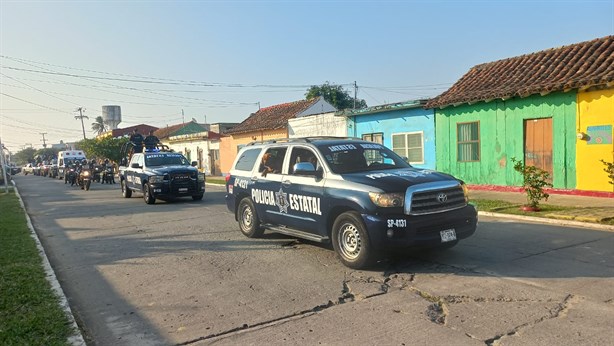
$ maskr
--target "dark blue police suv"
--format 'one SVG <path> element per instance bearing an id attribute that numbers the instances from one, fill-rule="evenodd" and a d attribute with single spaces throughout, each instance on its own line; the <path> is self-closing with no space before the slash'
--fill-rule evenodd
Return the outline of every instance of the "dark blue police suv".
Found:
<path id="1" fill-rule="evenodd" d="M 383 145 L 357 139 L 321 137 L 278 140 L 264 143 L 251 143 L 240 150 L 226 180 L 226 200 L 228 209 L 234 214 L 242 233 L 248 237 L 257 237 L 267 230 L 319 242 L 331 242 L 340 260 L 350 268 L 363 268 L 373 263 L 389 248 L 451 248 L 461 239 L 471 236 L 477 228 L 477 212 L 474 206 L 468 203 L 467 190 L 463 182 L 449 175 L 431 170 L 414 168 L 398 155 Z"/>

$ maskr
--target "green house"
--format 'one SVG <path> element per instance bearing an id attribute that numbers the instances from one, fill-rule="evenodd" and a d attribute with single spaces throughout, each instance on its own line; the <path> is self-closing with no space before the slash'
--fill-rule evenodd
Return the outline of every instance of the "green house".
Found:
<path id="1" fill-rule="evenodd" d="M 522 186 L 522 176 L 513 169 L 512 157 L 543 169 L 551 173 L 554 189 L 576 189 L 576 152 L 577 132 L 576 123 L 578 91 L 595 90 L 609 87 L 614 81 L 614 69 L 611 58 L 614 47 L 614 36 L 599 39 L 474 66 L 447 91 L 428 102 L 426 107 L 435 108 L 436 138 L 436 169 L 453 174 L 471 185 Z"/>

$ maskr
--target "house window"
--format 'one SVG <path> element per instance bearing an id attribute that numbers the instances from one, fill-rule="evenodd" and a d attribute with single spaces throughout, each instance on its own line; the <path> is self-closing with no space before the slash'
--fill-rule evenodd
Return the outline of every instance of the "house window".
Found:
<path id="1" fill-rule="evenodd" d="M 458 162 L 465 162 L 480 161 L 480 145 L 479 126 L 479 122 L 472 122 L 468 123 L 457 123 L 457 158 Z"/>
<path id="2" fill-rule="evenodd" d="M 401 133 L 392 135 L 392 150 L 400 156 L 408 158 L 408 163 L 420 164 L 424 164 L 424 155 L 423 136 L 423 132 L 414 132 L 410 133 Z"/>
<path id="3" fill-rule="evenodd" d="M 368 134 L 364 134 L 362 135 L 362 139 L 380 144 L 383 144 L 383 133 L 370 133 Z"/>

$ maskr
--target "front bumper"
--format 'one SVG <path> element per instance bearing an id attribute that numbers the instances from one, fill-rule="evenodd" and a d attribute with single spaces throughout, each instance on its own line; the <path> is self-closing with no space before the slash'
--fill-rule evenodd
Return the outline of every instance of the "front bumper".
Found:
<path id="1" fill-rule="evenodd" d="M 412 247 L 436 247 L 447 244 L 442 241 L 441 231 L 454 229 L 456 236 L 456 240 L 450 243 L 469 237 L 474 233 L 477 227 L 477 211 L 473 205 L 468 205 L 462 208 L 446 212 L 415 216 L 402 214 L 382 215 L 373 215 L 363 214 L 362 217 L 365 223 L 372 245 L 377 249 Z"/>
<path id="2" fill-rule="evenodd" d="M 152 195 L 157 198 L 172 197 L 198 196 L 204 194 L 205 190 L 205 186 L 204 182 L 191 181 L 186 183 L 178 184 L 165 181 L 161 183 L 154 183 L 150 184 L 150 187 Z"/>

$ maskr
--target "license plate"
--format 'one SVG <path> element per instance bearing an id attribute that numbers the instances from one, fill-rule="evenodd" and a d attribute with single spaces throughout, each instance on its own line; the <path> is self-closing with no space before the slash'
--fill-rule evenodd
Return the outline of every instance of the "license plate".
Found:
<path id="1" fill-rule="evenodd" d="M 178 191 L 181 192 L 187 192 L 188 190 L 188 188 L 179 188 Z"/>
<path id="2" fill-rule="evenodd" d="M 453 241 L 457 239 L 456 236 L 455 229 L 446 229 L 448 230 L 444 230 L 440 231 L 441 241 L 442 243 L 447 242 Z"/>

